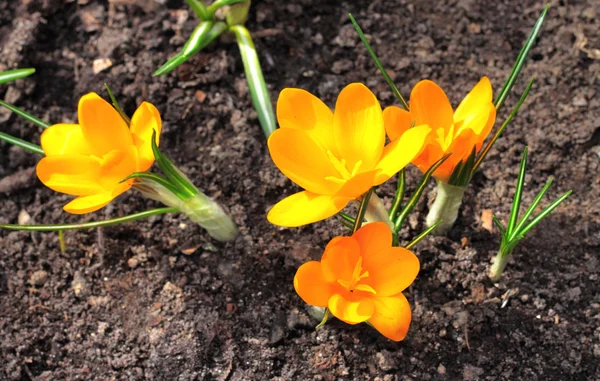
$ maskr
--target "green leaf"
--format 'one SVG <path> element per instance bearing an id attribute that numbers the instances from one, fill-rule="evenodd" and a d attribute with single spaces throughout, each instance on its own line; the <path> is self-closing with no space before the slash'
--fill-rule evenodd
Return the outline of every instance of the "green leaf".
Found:
<path id="1" fill-rule="evenodd" d="M 480 152 L 472 171 L 472 175 L 473 175 L 487 155 L 493 145 L 501 135 L 508 125 L 516 115 L 519 110 L 521 106 L 524 102 L 536 78 L 532 78 L 528 84 L 525 90 L 522 94 L 516 106 L 514 107 L 509 116 L 498 130 L 493 137 Z"/>
<path id="2" fill-rule="evenodd" d="M 16 69 L 0 72 L 0 85 L 16 80 L 24 78 L 31 75 L 35 73 L 35 68 L 25 68 L 23 69 Z"/>
<path id="3" fill-rule="evenodd" d="M 250 34 L 244 26 L 240 25 L 230 26 L 229 30 L 235 34 L 245 70 L 246 77 L 254 107 L 258 114 L 259 121 L 263 131 L 264 135 L 268 138 L 277 127 L 271 100 L 267 86 L 265 82 L 261 67 L 255 47 Z"/>
<path id="4" fill-rule="evenodd" d="M 19 147 L 33 153 L 43 156 L 45 156 L 44 152 L 40 146 L 15 137 L 5 133 L 0 132 L 0 140 L 1 140 Z"/>
<path id="5" fill-rule="evenodd" d="M 8 109 L 24 119 L 45 129 L 49 127 L 51 125 L 34 116 L 26 112 L 15 106 L 0 100 L 0 106 L 2 106 Z"/>
<path id="6" fill-rule="evenodd" d="M 459 162 L 457 166 L 454 169 L 448 182 L 448 184 L 456 186 L 465 187 L 468 185 L 472 177 L 476 158 L 476 147 L 473 147 L 471 153 L 466 160 Z"/>
<path id="7" fill-rule="evenodd" d="M 316 327 L 316 328 L 320 328 L 320 327 L 324 326 L 329 319 L 331 315 L 331 314 L 328 307 L 327 309 L 326 307 L 325 312 L 322 320 Z"/>
<path id="8" fill-rule="evenodd" d="M 442 221 L 440 220 L 434 224 L 430 227 L 425 230 L 413 239 L 405 248 L 409 250 L 411 249 L 417 244 L 434 230 Z"/>
<path id="9" fill-rule="evenodd" d="M 409 106 L 401 94 L 391 78 L 379 60 L 373 49 L 371 47 L 362 30 L 357 22 L 351 14 L 348 15 L 352 23 L 362 42 L 367 50 L 371 56 L 373 60 L 388 84 L 395 96 L 405 110 L 409 110 Z"/>
<path id="10" fill-rule="evenodd" d="M 100 221 L 96 221 L 83 223 L 67 224 L 53 224 L 31 225 L 5 224 L 0 224 L 0 228 L 11 230 L 36 231 L 51 231 L 74 230 L 110 226 L 123 223 L 141 219 L 156 215 L 179 212 L 178 208 L 160 208 L 156 209 L 150 210 L 121 217 Z"/>
<path id="11" fill-rule="evenodd" d="M 526 226 L 518 233 L 523 236 L 530 230 L 545 217 L 563 202 L 567 198 L 571 195 L 572 191 L 573 190 L 569 190 L 548 206 L 537 216 Z"/>
<path id="12" fill-rule="evenodd" d="M 536 39 L 540 32 L 548 11 L 550 4 L 548 3 L 540 15 L 521 50 L 517 58 L 509 76 L 502 88 L 494 103 L 497 111 L 501 108 L 509 94 L 517 78 L 523 67 L 525 61 L 529 52 L 535 43 Z"/>
<path id="13" fill-rule="evenodd" d="M 130 119 L 127 115 L 123 110 L 106 82 L 104 85 L 108 93 L 111 100 L 113 106 L 117 111 L 129 127 L 131 123 Z"/>
<path id="14" fill-rule="evenodd" d="M 426 173 L 424 174 L 417 187 L 407 204 L 396 218 L 394 222 L 394 231 L 397 235 L 401 228 L 403 223 L 410 213 L 414 208 L 418 202 L 423 192 L 427 185 L 427 183 L 437 168 L 446 160 L 451 156 L 451 154 L 447 154 L 432 165 Z"/>
<path id="15" fill-rule="evenodd" d="M 510 216 L 509 221 L 507 225 L 506 232 L 510 235 L 512 235 L 517 222 L 519 213 L 524 182 L 527 162 L 528 147 L 526 146 L 523 151 L 519 174 L 518 178 L 512 207 Z"/>
<path id="16" fill-rule="evenodd" d="M 405 194 L 406 183 L 406 179 L 405 168 L 403 168 L 398 174 L 398 181 L 397 188 L 392 205 L 390 209 L 388 214 L 391 221 L 395 219 Z"/>
<path id="17" fill-rule="evenodd" d="M 373 195 L 374 188 L 371 188 L 368 192 L 364 194 L 359 207 L 357 215 L 352 232 L 354 234 L 362 225 L 367 209 L 372 193 Z"/>
<path id="18" fill-rule="evenodd" d="M 493 222 L 495 223 L 501 234 L 503 237 L 505 234 L 506 230 L 505 228 L 499 220 L 495 215 L 492 215 Z"/>
<path id="19" fill-rule="evenodd" d="M 209 13 L 206 6 L 204 4 L 201 0 L 186 0 L 187 3 L 194 12 L 198 17 L 199 19 L 203 21 L 207 21 L 211 19 L 212 17 Z"/>
<path id="20" fill-rule="evenodd" d="M 153 173 L 145 172 L 135 172 L 123 179 L 121 183 L 126 181 L 130 179 L 138 179 L 136 178 L 143 179 L 153 181 L 161 185 L 166 188 L 177 196 L 185 197 L 180 190 L 169 181 L 161 176 Z"/>
<path id="21" fill-rule="evenodd" d="M 543 188 L 538 194 L 523 216 L 514 229 L 514 230 L 510 239 L 513 239 L 523 227 L 527 222 L 532 214 L 535 210 L 550 187 L 553 182 L 552 178 L 547 181 L 547 182 Z"/>
<path id="22" fill-rule="evenodd" d="M 176 187 L 182 195 L 184 200 L 197 194 L 198 194 L 198 190 L 185 178 L 180 174 L 173 163 L 164 155 L 160 151 L 156 143 L 156 131 L 153 131 L 152 142 L 152 149 L 157 163 L 159 167 L 167 177 L 172 185 Z"/>
<path id="23" fill-rule="evenodd" d="M 208 8 L 208 12 L 211 19 L 213 18 L 216 11 L 220 8 L 224 6 L 227 6 L 245 2 L 246 0 L 217 0 L 211 4 Z"/>

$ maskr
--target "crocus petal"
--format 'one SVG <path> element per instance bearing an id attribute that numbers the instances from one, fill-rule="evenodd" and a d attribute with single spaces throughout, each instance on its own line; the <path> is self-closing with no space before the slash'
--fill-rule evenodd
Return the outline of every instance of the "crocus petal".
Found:
<path id="1" fill-rule="evenodd" d="M 360 248 L 357 241 L 352 237 L 337 237 L 337 239 L 332 240 L 326 247 L 320 263 L 323 276 L 325 280 L 331 283 L 341 280 L 349 280 L 351 279 L 360 255 Z"/>
<path id="2" fill-rule="evenodd" d="M 462 101 L 456 110 L 453 118 L 455 123 L 462 121 L 467 122 L 472 118 L 479 114 L 482 110 L 487 108 L 492 102 L 492 87 L 488 77 L 483 77 L 473 88 Z"/>
<path id="3" fill-rule="evenodd" d="M 347 205 L 351 198 L 338 197 L 326 195 L 319 195 L 307 191 L 303 191 L 287 197 L 276 204 L 268 213 L 267 218 L 272 224 L 287 227 L 296 227 L 312 223 L 323 220 L 332 216 L 339 212 Z"/>
<path id="4" fill-rule="evenodd" d="M 466 119 L 462 121 L 456 133 L 457 137 L 472 133 L 473 137 L 470 147 L 477 146 L 477 151 L 479 150 L 483 142 L 491 130 L 495 122 L 496 116 L 496 110 L 493 104 L 489 103 L 481 108 L 477 114 L 471 115 Z"/>
<path id="5" fill-rule="evenodd" d="M 277 103 L 277 116 L 279 125 L 283 129 L 295 129 L 304 131 L 318 146 L 325 151 L 329 150 L 337 156 L 337 149 L 334 138 L 333 131 L 333 114 L 329 108 L 318 98 L 305 90 L 294 88 L 286 88 L 281 91 Z"/>
<path id="6" fill-rule="evenodd" d="M 430 80 L 422 80 L 412 90 L 410 98 L 410 110 L 411 114 L 416 121 L 416 125 L 428 124 L 432 129 L 442 128 L 446 130 L 450 128 L 454 120 L 452 107 L 445 93 L 440 87 Z"/>
<path id="7" fill-rule="evenodd" d="M 88 155 L 91 153 L 82 131 L 80 125 L 74 124 L 57 124 L 51 126 L 44 131 L 41 136 L 41 146 L 46 156 L 53 156 L 67 154 L 73 154 Z"/>
<path id="8" fill-rule="evenodd" d="M 356 240 L 359 246 L 361 255 L 366 259 L 377 255 L 381 252 L 385 251 L 392 247 L 392 232 L 385 222 L 374 222 L 364 225 L 354 233 L 352 237 Z"/>
<path id="9" fill-rule="evenodd" d="M 368 191 L 371 187 L 375 185 L 375 181 L 378 175 L 379 170 L 374 170 L 366 172 L 360 173 L 348 180 L 340 187 L 336 193 L 337 196 L 345 197 L 349 197 L 355 199 L 361 196 Z"/>
<path id="10" fill-rule="evenodd" d="M 384 127 L 388 137 L 392 141 L 398 138 L 406 131 L 410 128 L 413 122 L 413 118 L 409 112 L 396 106 L 389 106 L 383 110 Z"/>
<path id="11" fill-rule="evenodd" d="M 321 270 L 321 264 L 316 261 L 310 261 L 300 266 L 294 278 L 294 287 L 299 296 L 308 304 L 320 307 L 327 307 L 329 299 L 333 293 L 333 288 L 332 284 L 326 281 Z"/>
<path id="12" fill-rule="evenodd" d="M 89 156 L 77 155 L 60 155 L 60 156 L 43 157 L 36 167 L 36 173 L 41 182 L 48 187 L 58 192 L 79 196 L 87 196 L 106 191 L 97 180 L 100 172 L 100 161 Z"/>
<path id="13" fill-rule="evenodd" d="M 340 176 L 333 165 L 329 155 L 320 146 L 315 143 L 305 131 L 297 129 L 291 129 L 279 129 L 273 132 L 269 138 L 268 145 L 271 156 L 275 164 L 281 171 L 285 175 L 301 187 L 311 192 L 321 194 L 333 194 L 339 185 L 324 179 L 327 177 L 338 177 Z"/>
<path id="14" fill-rule="evenodd" d="M 367 321 L 384 336 L 394 341 L 400 341 L 404 339 L 408 331 L 411 321 L 412 316 L 410 306 L 405 296 L 401 293 L 393 296 L 385 297 L 376 296 L 372 300 L 374 307 L 374 313 Z"/>
<path id="15" fill-rule="evenodd" d="M 81 98 L 79 102 L 78 112 L 79 122 L 86 140 L 92 153 L 97 156 L 101 156 L 115 149 L 122 150 L 133 144 L 132 137 L 127 125 L 116 110 L 106 101 L 94 93 L 89 93 Z"/>
<path id="16" fill-rule="evenodd" d="M 338 96 L 334 113 L 334 135 L 341 158 L 346 160 L 348 170 L 352 172 L 356 164 L 361 160 L 361 171 L 371 170 L 379 162 L 385 141 L 385 132 L 381 107 L 374 94 L 364 85 L 360 83 L 353 83 L 344 88 Z"/>
<path id="17" fill-rule="evenodd" d="M 112 189 L 124 179 L 133 173 L 139 171 L 138 164 L 138 150 L 133 146 L 129 146 L 126 151 L 113 150 L 102 157 L 101 164 L 101 169 L 99 177 L 99 181 L 105 189 Z"/>
<path id="18" fill-rule="evenodd" d="M 122 193 L 126 191 L 131 187 L 131 183 L 124 183 L 119 185 L 112 190 L 97 194 L 79 197 L 66 204 L 63 208 L 66 212 L 74 214 L 84 214 L 93 212 L 98 210 L 105 206 Z"/>
<path id="19" fill-rule="evenodd" d="M 415 254 L 405 248 L 397 247 L 391 247 L 386 250 L 383 250 L 376 253 L 368 253 L 374 255 L 367 255 L 363 254 L 363 268 L 369 272 L 368 284 L 376 290 L 378 296 L 389 296 L 394 295 L 402 291 L 412 284 L 416 277 L 419 271 L 420 265 L 419 261 Z"/>
<path id="20" fill-rule="evenodd" d="M 383 183 L 396 174 L 422 152 L 423 148 L 431 130 L 427 125 L 422 125 L 410 129 L 405 132 L 397 139 L 388 144 L 384 149 L 381 159 L 375 168 L 380 170 L 376 177 L 374 185 L 378 185 Z"/>
<path id="21" fill-rule="evenodd" d="M 159 138 L 162 128 L 162 123 L 160 114 L 154 105 L 144 101 L 138 108 L 134 114 L 131 120 L 130 130 L 133 137 L 134 144 L 137 148 L 139 153 L 139 171 L 146 171 L 151 167 L 155 159 L 152 149 L 151 142 L 153 131 L 156 131 L 156 144 L 159 145 Z"/>
<path id="22" fill-rule="evenodd" d="M 369 320 L 373 315 L 375 311 L 374 304 L 372 300 L 368 298 L 361 299 L 353 301 L 347 299 L 343 296 L 339 294 L 334 294 L 329 300 L 328 307 L 331 313 L 337 318 L 349 324 L 357 324 Z"/>

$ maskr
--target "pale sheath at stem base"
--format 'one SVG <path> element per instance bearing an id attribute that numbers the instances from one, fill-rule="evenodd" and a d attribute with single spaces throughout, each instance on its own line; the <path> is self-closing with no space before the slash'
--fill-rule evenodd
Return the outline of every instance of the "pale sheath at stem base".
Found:
<path id="1" fill-rule="evenodd" d="M 238 235 L 238 229 L 235 224 L 218 203 L 211 199 L 200 191 L 196 194 L 186 199 L 182 199 L 162 185 L 152 181 L 148 181 L 144 179 L 136 179 L 134 187 L 146 197 L 159 201 L 168 206 L 176 208 L 207 231 L 210 236 L 220 241 L 231 241 Z"/>
<path id="2" fill-rule="evenodd" d="M 386 223 L 391 230 L 394 231 L 394 227 L 393 223 L 389 220 L 388 212 L 382 200 L 373 192 L 369 200 L 365 214 L 364 219 L 364 223 L 381 222 Z M 360 204 L 360 200 L 356 200 L 352 203 L 358 207 Z"/>
<path id="3" fill-rule="evenodd" d="M 432 233 L 438 235 L 445 235 L 455 222 L 458 216 L 458 212 L 462 202 L 466 187 L 454 186 L 437 180 L 437 195 L 433 204 L 430 209 L 426 219 L 426 224 L 429 228 L 439 221 L 443 221 L 434 229 Z"/>
<path id="4" fill-rule="evenodd" d="M 506 267 L 509 258 L 511 253 L 504 253 L 500 249 L 498 253 L 494 259 L 488 275 L 490 279 L 494 282 L 498 282 L 502 276 L 503 272 Z"/>

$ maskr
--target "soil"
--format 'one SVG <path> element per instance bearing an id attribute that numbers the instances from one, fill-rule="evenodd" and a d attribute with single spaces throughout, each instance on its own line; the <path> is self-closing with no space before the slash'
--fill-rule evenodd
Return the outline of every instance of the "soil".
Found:
<path id="1" fill-rule="evenodd" d="M 546 24 L 515 88 L 518 93 L 532 76 L 538 78 L 522 110 L 494 148 L 467 191 L 459 220 L 447 237 L 429 237 L 415 248 L 423 270 L 406 294 L 413 308 L 413 321 L 407 338 L 399 343 L 390 342 L 366 325 L 349 326 L 333 320 L 320 329 L 291 285 L 297 267 L 306 260 L 319 259 L 325 244 L 334 236 L 349 233 L 334 219 L 297 229 L 276 228 L 265 220 L 266 211 L 277 201 L 298 189 L 273 166 L 249 96 L 237 47 L 228 40 L 211 46 L 172 74 L 154 79 L 152 72 L 181 47 L 197 22 L 183 0 L 13 0 L 0 2 L 0 68 L 36 67 L 36 75 L 0 88 L 1 97 L 50 122 L 75 122 L 78 97 L 92 90 L 106 96 L 102 83 L 108 83 L 129 114 L 144 99 L 156 104 L 165 122 L 161 147 L 201 189 L 227 207 L 242 232 L 232 244 L 217 243 L 181 215 L 167 215 L 109 228 L 66 232 L 67 252 L 61 253 L 56 234 L 0 231 L 0 380 L 458 380 L 600 380 L 600 59 L 600 8 L 596 0 L 553 1 Z M 489 77 L 497 90 L 506 78 L 522 44 L 544 5 L 541 1 L 504 0 L 491 3 L 469 0 L 417 1 L 262 1 L 254 3 L 247 25 L 253 33 L 273 99 L 283 87 L 306 88 L 332 106 L 339 91 L 349 82 L 364 81 L 386 106 L 395 99 L 351 27 L 347 14 L 352 11 L 366 31 L 381 59 L 405 96 L 419 79 L 432 78 L 446 90 L 455 106 L 483 74 Z M 104 219 L 158 206 L 131 191 L 96 214 L 81 217 L 68 215 L 60 209 L 70 198 L 44 188 L 32 173 L 37 156 L 0 143 L 0 222 L 54 223 Z M 499 245 L 499 234 L 483 228 L 481 214 L 489 208 L 504 222 L 508 216 L 521 153 L 526 144 L 531 149 L 524 198 L 527 205 L 551 175 L 555 180 L 549 198 L 573 188 L 574 194 L 520 244 L 498 285 L 486 280 L 490 262 Z M 1 130 L 37 143 L 40 129 L 2 111 L 0 115 Z M 420 232 L 434 189 L 433 181 L 402 234 L 405 241 Z M 389 182 L 377 191 L 389 203 L 396 184 Z M 113 65 L 95 75 L 92 62 L 108 58 Z M 504 119 L 519 96 L 513 93 L 498 118 Z M 414 168 L 409 170 L 409 189 L 413 189 L 420 175 Z"/>

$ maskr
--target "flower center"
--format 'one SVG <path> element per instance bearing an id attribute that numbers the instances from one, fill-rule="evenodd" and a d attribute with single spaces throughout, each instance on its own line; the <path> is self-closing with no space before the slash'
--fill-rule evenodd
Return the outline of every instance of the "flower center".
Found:
<path id="1" fill-rule="evenodd" d="M 338 172 L 340 176 L 329 176 L 325 177 L 326 180 L 331 181 L 338 184 L 342 184 L 357 174 L 362 164 L 362 160 L 357 161 L 353 168 L 350 172 L 347 167 L 347 163 L 345 159 L 339 159 L 328 149 L 327 153 L 330 160 L 334 167 Z"/>
<path id="2" fill-rule="evenodd" d="M 370 286 L 360 282 L 364 279 L 369 277 L 369 271 L 363 271 L 362 264 L 362 257 L 359 257 L 357 262 L 353 271 L 352 277 L 349 281 L 340 279 L 337 282 L 341 285 L 347 290 L 353 293 L 355 290 L 368 292 L 369 293 L 376 294 L 376 291 Z"/>

